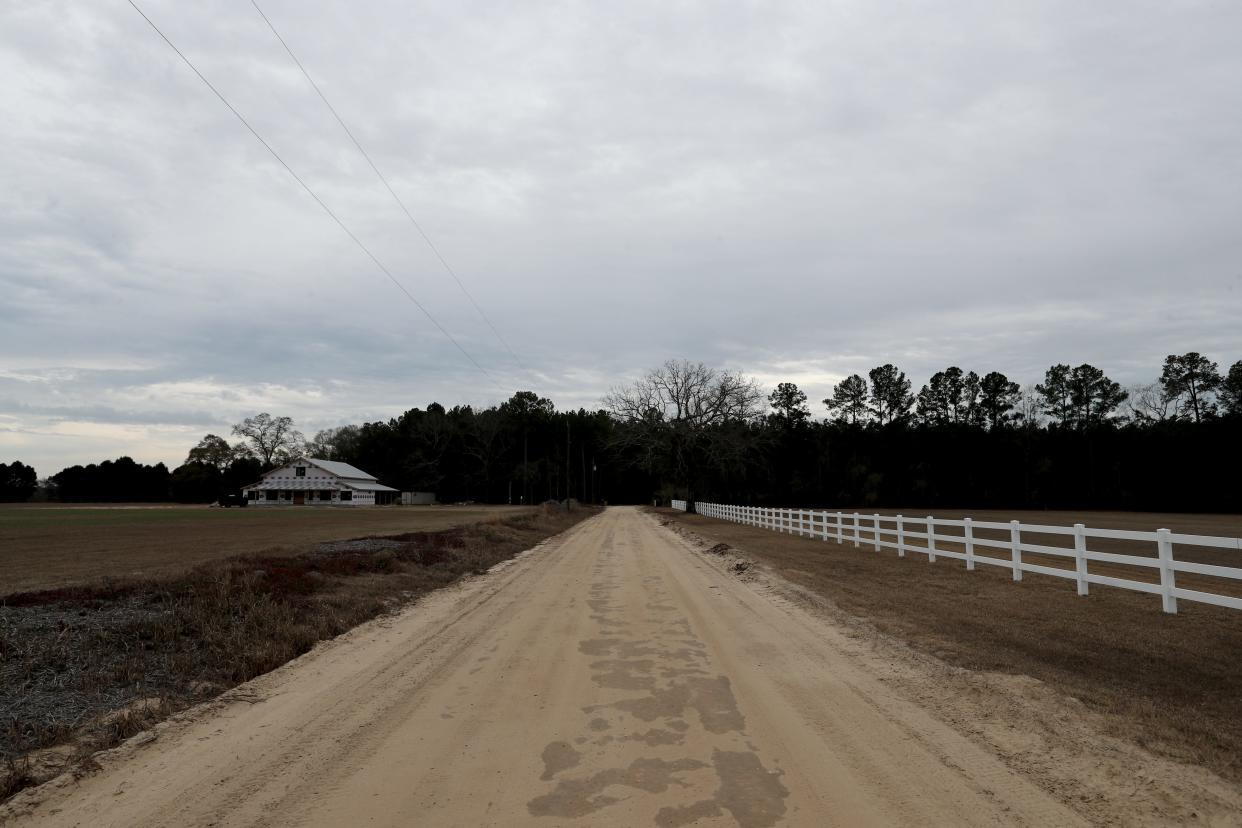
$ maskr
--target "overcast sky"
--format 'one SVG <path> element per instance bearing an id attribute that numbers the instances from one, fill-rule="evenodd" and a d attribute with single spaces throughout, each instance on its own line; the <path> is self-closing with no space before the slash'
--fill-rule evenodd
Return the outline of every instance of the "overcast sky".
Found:
<path id="1" fill-rule="evenodd" d="M 43 474 L 120 455 L 178 465 L 198 438 L 259 411 L 292 416 L 303 431 L 388 417 L 432 401 L 491 405 L 530 387 L 562 407 L 596 406 L 605 390 L 673 356 L 746 371 L 768 385 L 792 379 L 818 402 L 843 375 L 893 361 L 919 383 L 949 364 L 1033 383 L 1052 362 L 1093 362 L 1123 384 L 1153 380 L 1166 353 L 1199 350 L 1225 365 L 1242 358 L 1242 6 L 1235 2 L 1093 2 L 517 3 L 259 0 L 268 15 L 523 362 L 518 365 L 457 289 L 247 0 L 138 0 L 146 12 L 491 376 L 481 373 L 401 294 L 123 0 L 87 3 L 17 0 L 0 7 L 0 461 L 22 459 Z"/>

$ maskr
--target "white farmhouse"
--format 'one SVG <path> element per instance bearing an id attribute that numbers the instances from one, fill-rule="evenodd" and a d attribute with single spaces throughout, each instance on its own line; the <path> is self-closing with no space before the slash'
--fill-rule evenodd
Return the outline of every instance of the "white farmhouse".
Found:
<path id="1" fill-rule="evenodd" d="M 268 472 L 257 482 L 242 488 L 250 505 L 261 506 L 292 505 L 323 505 L 368 506 L 392 503 L 399 494 L 397 490 L 379 483 L 376 478 L 346 463 L 312 458 L 303 458 Z"/>

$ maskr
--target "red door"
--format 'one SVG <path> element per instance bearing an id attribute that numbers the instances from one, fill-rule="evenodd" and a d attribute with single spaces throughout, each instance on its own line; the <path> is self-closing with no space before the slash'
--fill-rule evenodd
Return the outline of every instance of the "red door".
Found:
<path id="1" fill-rule="evenodd" d="M 304 492 L 295 492 L 293 501 L 295 505 L 304 505 L 305 501 L 305 496 Z"/>

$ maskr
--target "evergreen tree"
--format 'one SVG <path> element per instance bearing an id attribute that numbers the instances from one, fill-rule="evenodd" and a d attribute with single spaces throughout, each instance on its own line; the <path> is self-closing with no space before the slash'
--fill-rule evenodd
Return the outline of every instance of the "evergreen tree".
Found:
<path id="1" fill-rule="evenodd" d="M 855 424 L 866 417 L 869 411 L 868 401 L 869 395 L 866 379 L 857 374 L 849 376 L 833 387 L 832 396 L 823 400 L 824 405 L 834 414 L 839 421 Z"/>
<path id="2" fill-rule="evenodd" d="M 870 402 L 870 411 L 879 425 L 904 422 L 909 416 L 910 409 L 915 400 L 911 392 L 911 384 L 904 373 L 891 364 L 886 364 L 872 369 L 869 373 L 871 383 Z"/>
<path id="3" fill-rule="evenodd" d="M 1210 396 L 1223 382 L 1216 363 L 1196 352 L 1189 352 L 1183 355 L 1170 355 L 1166 357 L 1161 376 L 1159 381 L 1167 398 L 1180 400 L 1182 413 L 1192 417 L 1197 424 L 1205 417 L 1215 414 L 1216 407 Z"/>

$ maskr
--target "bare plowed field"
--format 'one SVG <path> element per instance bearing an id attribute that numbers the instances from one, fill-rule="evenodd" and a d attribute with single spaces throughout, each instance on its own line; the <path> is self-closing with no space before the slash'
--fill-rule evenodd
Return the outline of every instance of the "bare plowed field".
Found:
<path id="1" fill-rule="evenodd" d="M 249 553 L 280 554 L 281 550 L 293 551 L 314 543 L 364 536 L 440 530 L 528 511 L 522 507 L 482 506 L 346 508 L 210 508 L 199 506 L 147 507 L 100 506 L 0 505 L 0 595 L 90 582 L 103 578 L 145 577 L 179 572 L 206 561 Z"/>

